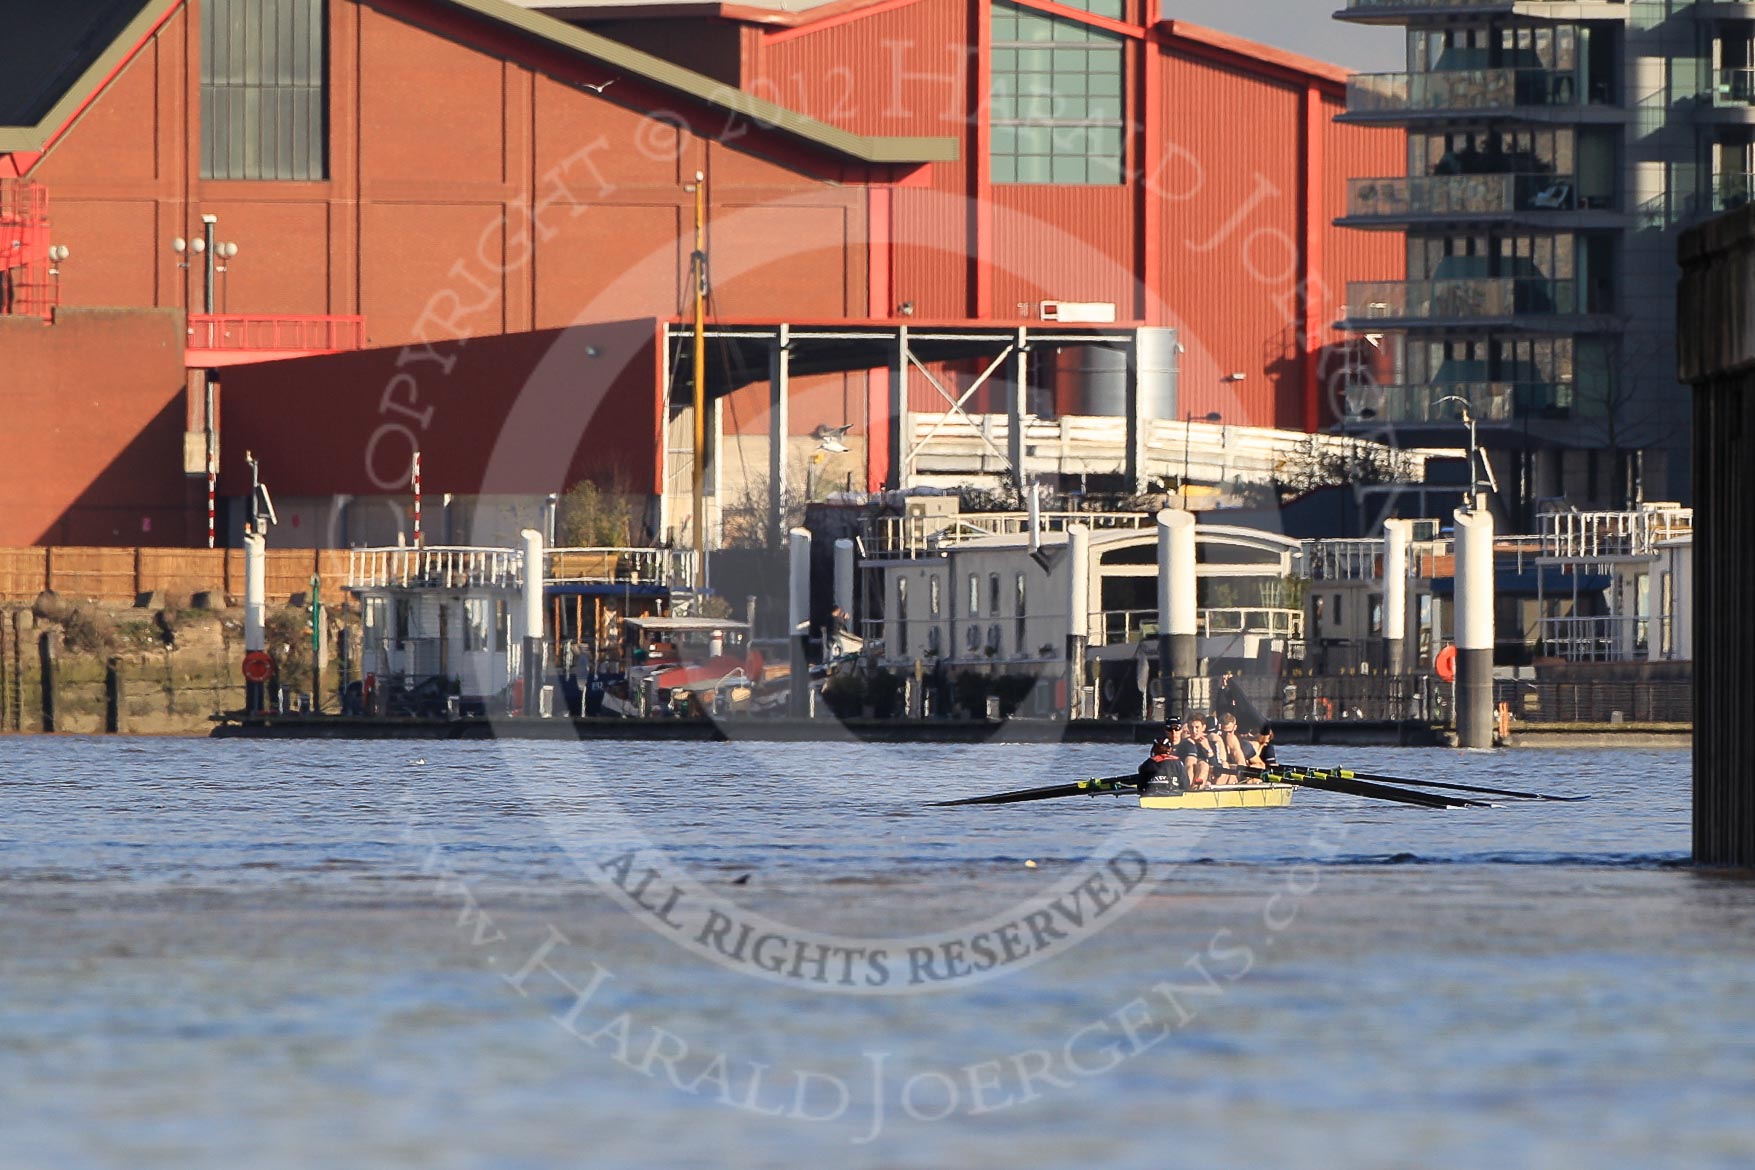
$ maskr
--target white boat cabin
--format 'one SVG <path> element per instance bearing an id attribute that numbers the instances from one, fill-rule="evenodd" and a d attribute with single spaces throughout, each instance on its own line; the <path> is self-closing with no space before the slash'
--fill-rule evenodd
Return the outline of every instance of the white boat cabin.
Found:
<path id="1" fill-rule="evenodd" d="M 1110 522 L 1124 517 L 1055 514 L 1033 553 L 1028 532 L 980 530 L 984 515 L 965 514 L 927 547 L 911 548 L 904 555 L 870 556 L 860 566 L 875 585 L 880 606 L 861 626 L 868 638 L 882 640 L 881 661 L 901 667 L 916 660 L 947 665 L 1031 665 L 1040 672 L 1061 669 L 1069 627 L 1070 571 L 1063 520 Z M 1304 624 L 1294 577 L 1299 541 L 1255 529 L 1202 524 L 1196 528 L 1197 652 L 1203 660 L 1250 672 L 1277 673 L 1283 658 L 1300 650 Z M 1155 655 L 1157 630 L 1157 529 L 1143 516 L 1139 524 L 1097 528 L 1090 533 L 1088 653 L 1093 660 Z"/>

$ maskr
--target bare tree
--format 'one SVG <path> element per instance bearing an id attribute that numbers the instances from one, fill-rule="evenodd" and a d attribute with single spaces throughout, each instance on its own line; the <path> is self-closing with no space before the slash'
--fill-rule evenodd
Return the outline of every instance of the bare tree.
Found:
<path id="1" fill-rule="evenodd" d="M 635 540 L 639 511 L 631 494 L 618 489 L 619 485 L 612 483 L 607 489 L 591 479 L 582 479 L 570 487 L 559 501 L 556 525 L 558 537 L 563 544 L 575 547 L 627 547 Z"/>
<path id="2" fill-rule="evenodd" d="M 1667 340 L 1652 334 L 1635 332 L 1633 322 L 1628 322 L 1613 369 L 1606 358 L 1599 369 L 1576 364 L 1572 413 L 1574 427 L 1589 448 L 1605 452 L 1611 465 L 1607 503 L 1616 508 L 1632 507 L 1644 493 L 1643 483 L 1636 483 L 1631 461 L 1650 448 L 1672 446 L 1680 431 L 1688 424 L 1690 399 L 1680 384 L 1672 396 L 1651 392 L 1666 381 L 1674 382 L 1675 354 Z"/>
<path id="3" fill-rule="evenodd" d="M 771 486 L 765 478 L 753 478 L 745 481 L 742 491 L 732 502 L 722 505 L 720 512 L 721 528 L 720 548 L 761 550 L 776 553 L 785 550 L 787 530 L 803 524 L 808 498 L 803 490 L 789 486 L 783 494 L 778 523 L 771 505 Z"/>
<path id="4" fill-rule="evenodd" d="M 1282 503 L 1323 487 L 1345 484 L 1361 487 L 1378 484 L 1411 482 L 1414 469 L 1413 460 L 1388 444 L 1360 437 L 1323 442 L 1324 436 L 1310 434 L 1295 452 L 1282 459 L 1276 469 L 1276 483 Z"/>

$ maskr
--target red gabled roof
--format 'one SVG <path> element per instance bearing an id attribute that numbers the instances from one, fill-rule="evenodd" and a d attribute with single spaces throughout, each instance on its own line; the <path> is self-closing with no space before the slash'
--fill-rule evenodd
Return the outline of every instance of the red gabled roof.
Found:
<path id="1" fill-rule="evenodd" d="M 843 16 L 867 8 L 890 8 L 917 0 L 830 0 L 803 8 L 775 7 L 724 0 L 603 0 L 588 6 L 545 9 L 540 5 L 532 6 L 568 23 L 579 25 L 634 19 L 668 18 L 687 19 L 718 19 L 782 29 L 810 25 L 825 19 Z"/>
<path id="2" fill-rule="evenodd" d="M 760 98 L 624 44 L 502 0 L 430 0 L 435 4 L 466 11 L 538 40 L 609 65 L 641 79 L 810 143 L 866 162 L 906 164 L 955 160 L 959 144 L 954 138 L 877 136 L 856 134 Z M 41 103 L 48 108 L 32 125 L 0 126 L 0 174 L 25 174 L 183 5 L 184 0 L 142 0 L 138 13 L 76 79 L 68 78 Z"/>
<path id="3" fill-rule="evenodd" d="M 1353 71 L 1338 65 L 1181 20 L 1162 20 L 1156 26 L 1162 43 L 1202 57 L 1228 64 L 1244 70 L 1303 80 L 1330 90 L 1343 90 Z"/>
<path id="4" fill-rule="evenodd" d="M 71 66 L 56 71 L 33 96 L 35 101 L 28 113 L 21 110 L 0 122 L 0 174 L 20 176 L 28 172 L 44 154 L 78 119 L 107 86 L 157 34 L 161 27 L 183 6 L 183 0 L 147 0 L 143 3 L 112 6 L 121 14 L 131 18 L 115 29 L 108 43 L 96 51 L 79 54 L 77 71 Z"/>
<path id="5" fill-rule="evenodd" d="M 913 4 L 919 0 L 829 0 L 802 8 L 777 8 L 725 0 L 600 0 L 589 5 L 567 10 L 566 20 L 580 24 L 636 18 L 720 19 L 765 27 L 770 33 L 805 34 Z M 1178 19 L 1159 20 L 1153 27 L 1158 43 L 1255 73 L 1303 83 L 1313 82 L 1331 91 L 1343 88 L 1352 71 L 1335 64 Z M 1143 35 L 1140 26 L 1095 15 L 1086 10 L 1052 0 L 1014 0 L 1020 5 L 1137 37 Z"/>

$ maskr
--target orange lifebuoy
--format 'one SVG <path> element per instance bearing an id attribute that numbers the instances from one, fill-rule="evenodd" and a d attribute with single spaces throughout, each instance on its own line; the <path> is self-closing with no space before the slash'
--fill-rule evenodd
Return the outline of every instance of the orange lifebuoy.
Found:
<path id="1" fill-rule="evenodd" d="M 1456 673 L 1457 649 L 1452 643 L 1443 647 L 1437 655 L 1434 661 L 1434 671 L 1443 682 L 1455 682 Z"/>
<path id="2" fill-rule="evenodd" d="M 1316 702 L 1320 705 L 1323 720 L 1332 720 L 1334 710 L 1332 700 L 1326 697 L 1319 697 Z"/>
<path id="3" fill-rule="evenodd" d="M 246 680 L 252 683 L 266 683 L 273 675 L 273 664 L 271 658 L 264 650 L 247 651 L 243 660 L 242 671 Z"/>

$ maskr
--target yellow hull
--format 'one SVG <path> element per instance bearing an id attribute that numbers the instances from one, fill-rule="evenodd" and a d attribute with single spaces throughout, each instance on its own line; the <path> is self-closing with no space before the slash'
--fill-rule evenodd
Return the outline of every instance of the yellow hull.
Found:
<path id="1" fill-rule="evenodd" d="M 1250 808 L 1284 807 L 1290 804 L 1295 785 L 1259 784 L 1227 786 L 1185 791 L 1167 795 L 1149 795 L 1140 797 L 1140 807 L 1157 810 Z"/>

